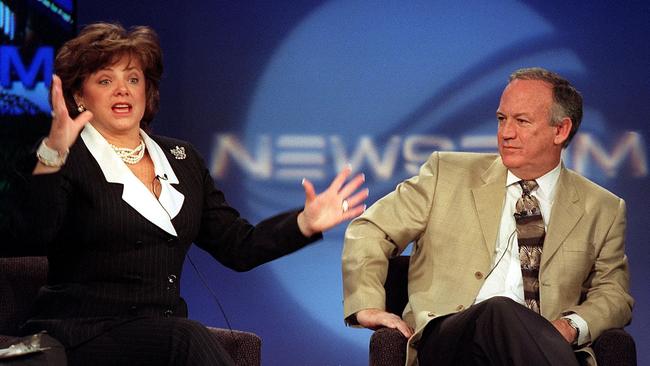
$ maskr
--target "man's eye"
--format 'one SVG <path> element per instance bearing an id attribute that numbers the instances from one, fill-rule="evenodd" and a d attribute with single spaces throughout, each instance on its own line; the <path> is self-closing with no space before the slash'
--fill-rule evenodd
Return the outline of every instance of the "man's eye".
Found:
<path id="1" fill-rule="evenodd" d="M 100 85 L 106 85 L 110 84 L 110 80 L 106 79 L 101 79 L 99 82 Z"/>
<path id="2" fill-rule="evenodd" d="M 138 78 L 132 77 L 134 78 L 130 78 L 129 81 L 132 84 L 137 84 L 139 82 L 139 78 Z"/>

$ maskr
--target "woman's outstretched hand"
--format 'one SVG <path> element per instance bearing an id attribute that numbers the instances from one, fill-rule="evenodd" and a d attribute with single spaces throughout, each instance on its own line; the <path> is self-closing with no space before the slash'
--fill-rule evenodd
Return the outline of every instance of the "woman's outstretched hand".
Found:
<path id="1" fill-rule="evenodd" d="M 359 190 L 365 179 L 364 174 L 359 174 L 346 183 L 347 178 L 351 175 L 351 168 L 347 165 L 334 179 L 328 188 L 324 191 L 317 195 L 311 182 L 304 178 L 302 184 L 304 188 L 306 197 L 304 209 L 298 216 L 298 224 L 301 231 L 304 235 L 309 237 L 319 232 L 323 232 L 335 226 L 344 221 L 349 220 L 361 214 L 365 209 L 364 201 L 368 196 L 368 189 Z"/>

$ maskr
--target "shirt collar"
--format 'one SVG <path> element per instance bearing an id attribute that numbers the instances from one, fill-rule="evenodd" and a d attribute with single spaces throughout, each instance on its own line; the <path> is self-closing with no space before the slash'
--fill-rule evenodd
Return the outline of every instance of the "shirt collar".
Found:
<path id="1" fill-rule="evenodd" d="M 112 149 L 106 139 L 88 122 L 81 133 L 81 138 L 88 149 L 97 162 L 107 182 L 123 184 L 122 199 L 148 220 L 170 234 L 177 236 L 177 233 L 171 221 L 180 211 L 184 200 L 184 195 L 176 190 L 171 184 L 178 184 L 179 181 L 160 146 L 144 132 L 139 130 L 154 165 L 154 171 L 161 185 L 161 192 L 158 200 L 131 171 Z"/>
<path id="2" fill-rule="evenodd" d="M 535 179 L 538 185 L 538 187 L 535 191 L 537 195 L 544 199 L 548 201 L 553 201 L 554 194 L 555 192 L 555 188 L 559 178 L 561 170 L 561 160 L 556 167 L 547 173 L 540 177 Z M 507 176 L 506 187 L 516 183 L 522 179 L 518 177 L 508 169 Z"/>

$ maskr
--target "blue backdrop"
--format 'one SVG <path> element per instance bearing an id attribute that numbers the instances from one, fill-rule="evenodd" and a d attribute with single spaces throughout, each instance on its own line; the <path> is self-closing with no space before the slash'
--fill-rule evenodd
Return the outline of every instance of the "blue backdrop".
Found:
<path id="1" fill-rule="evenodd" d="M 320 191 L 346 161 L 367 174 L 371 203 L 391 190 L 397 182 L 413 174 L 432 150 L 495 151 L 495 111 L 509 72 L 521 67 L 542 66 L 566 75 L 584 93 L 585 115 L 581 131 L 565 154 L 565 163 L 624 198 L 628 204 L 628 252 L 632 274 L 632 291 L 637 303 L 629 330 L 637 340 L 639 364 L 650 364 L 650 354 L 645 347 L 650 341 L 649 268 L 650 255 L 645 238 L 650 237 L 647 161 L 650 107 L 650 46 L 650 5 L 646 0 L 614 5 L 598 0 L 575 6 L 566 1 L 378 1 L 249 1 L 245 2 L 122 0 L 99 2 L 79 0 L 77 16 L 80 25 L 99 20 L 117 20 L 126 25 L 147 24 L 159 31 L 165 53 L 166 71 L 161 90 L 162 106 L 154 126 L 156 132 L 192 141 L 202 151 L 216 181 L 233 205 L 253 222 L 281 210 L 302 205 L 301 177 L 310 177 Z M 344 226 L 326 233 L 324 241 L 287 257 L 240 275 L 224 268 L 195 248 L 189 253 L 217 294 L 234 328 L 252 331 L 262 336 L 264 365 L 367 365 L 368 331 L 347 328 L 343 325 L 340 256 Z M 189 265 L 183 275 L 184 294 L 189 304 L 191 317 L 213 326 L 226 326 L 222 315 Z"/>

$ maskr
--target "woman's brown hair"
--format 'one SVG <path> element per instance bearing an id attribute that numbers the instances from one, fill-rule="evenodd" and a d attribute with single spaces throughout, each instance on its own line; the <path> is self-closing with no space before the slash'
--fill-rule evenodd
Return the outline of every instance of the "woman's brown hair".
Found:
<path id="1" fill-rule="evenodd" d="M 81 30 L 78 36 L 66 42 L 57 53 L 54 64 L 54 72 L 61 78 L 64 97 L 70 116 L 74 118 L 79 115 L 74 95 L 80 93 L 85 79 L 93 73 L 105 67 L 113 65 L 125 56 L 135 58 L 140 61 L 146 81 L 146 103 L 144 115 L 140 124 L 143 129 L 147 130 L 159 108 L 159 84 L 163 70 L 161 50 L 158 37 L 154 30 L 145 26 L 136 26 L 127 30 L 119 24 L 101 22 L 88 25 Z"/>

